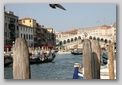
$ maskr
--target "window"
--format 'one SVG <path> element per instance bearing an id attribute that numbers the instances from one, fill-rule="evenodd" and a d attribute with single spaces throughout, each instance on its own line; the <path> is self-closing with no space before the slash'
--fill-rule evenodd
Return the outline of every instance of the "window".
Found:
<path id="1" fill-rule="evenodd" d="M 26 33 L 26 39 L 28 39 L 28 35 Z"/>
<path id="2" fill-rule="evenodd" d="M 31 34 L 31 39 L 33 39 L 33 36 Z"/>
<path id="3" fill-rule="evenodd" d="M 17 25 L 17 27 L 17 32 L 19 29 Z"/>
<path id="4" fill-rule="evenodd" d="M 4 35 L 5 35 L 6 38 L 7 36 L 7 32 L 6 31 Z"/>
<path id="5" fill-rule="evenodd" d="M 22 27 L 20 27 L 20 28 L 22 32 Z"/>
<path id="6" fill-rule="evenodd" d="M 21 38 L 23 38 L 23 35 L 21 33 Z"/>
<path id="7" fill-rule="evenodd" d="M 24 35 L 24 40 L 25 38 L 25 33 Z"/>
<path id="8" fill-rule="evenodd" d="M 7 30 L 7 23 L 5 23 L 5 27 Z"/>
<path id="9" fill-rule="evenodd" d="M 25 20 L 23 20 L 23 23 L 25 23 Z"/>

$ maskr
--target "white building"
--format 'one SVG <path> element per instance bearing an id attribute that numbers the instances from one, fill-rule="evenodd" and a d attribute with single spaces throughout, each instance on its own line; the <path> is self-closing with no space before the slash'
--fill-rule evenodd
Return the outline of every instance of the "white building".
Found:
<path id="1" fill-rule="evenodd" d="M 20 24 L 19 25 L 19 37 L 25 39 L 27 42 L 29 47 L 30 46 L 34 46 L 34 28 L 32 27 Z"/>

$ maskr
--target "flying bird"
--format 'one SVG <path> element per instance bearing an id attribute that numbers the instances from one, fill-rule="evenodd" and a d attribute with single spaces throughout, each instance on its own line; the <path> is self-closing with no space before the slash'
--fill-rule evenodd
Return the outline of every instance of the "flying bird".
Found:
<path id="1" fill-rule="evenodd" d="M 62 5 L 58 4 L 49 4 L 50 7 L 54 9 L 56 9 L 56 7 L 57 7 L 63 10 L 66 10 Z"/>

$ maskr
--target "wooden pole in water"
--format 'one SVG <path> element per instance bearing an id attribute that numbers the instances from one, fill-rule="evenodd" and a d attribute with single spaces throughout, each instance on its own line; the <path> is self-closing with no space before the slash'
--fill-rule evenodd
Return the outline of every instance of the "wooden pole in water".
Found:
<path id="1" fill-rule="evenodd" d="M 92 40 L 91 43 L 92 43 L 91 48 L 92 46 L 92 66 L 93 70 L 92 68 L 93 72 L 92 70 L 93 74 L 93 79 L 100 79 L 100 64 L 101 54 L 101 50 L 99 42 L 96 40 Z"/>
<path id="2" fill-rule="evenodd" d="M 113 80 L 115 78 L 114 71 L 114 60 L 113 51 L 114 53 L 113 48 L 113 44 L 111 42 L 108 47 L 108 55 L 109 63 L 108 61 L 109 71 L 109 79 Z"/>
<path id="3" fill-rule="evenodd" d="M 15 44 L 13 48 L 13 79 L 29 79 L 30 77 L 30 72 L 29 57 L 29 53 L 27 45 L 27 43 L 24 39 L 20 38 L 17 38 L 15 42 Z"/>
<path id="4" fill-rule="evenodd" d="M 84 74 L 84 79 L 88 79 L 86 80 L 91 79 L 92 79 L 93 75 L 91 74 L 93 73 L 92 70 L 93 72 L 92 68 L 93 70 L 92 65 L 92 53 L 91 44 L 90 40 L 86 39 L 84 39 L 83 46 L 83 60 Z"/>

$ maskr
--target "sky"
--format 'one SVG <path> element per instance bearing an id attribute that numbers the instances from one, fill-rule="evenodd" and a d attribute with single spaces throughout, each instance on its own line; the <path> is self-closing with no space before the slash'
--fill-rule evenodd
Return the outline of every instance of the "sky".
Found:
<path id="1" fill-rule="evenodd" d="M 23 18 L 28 17 L 35 19 L 40 25 L 44 25 L 45 27 L 49 27 L 54 28 L 54 30 L 58 32 L 62 32 L 73 29 L 78 28 L 83 28 L 99 26 L 104 25 L 111 25 L 115 23 L 116 21 L 116 4 L 110 4 L 104 3 L 100 4 L 100 3 L 93 4 L 89 3 L 90 4 L 78 3 L 61 3 L 62 6 L 66 8 L 66 11 L 58 8 L 54 9 L 53 10 L 50 6 L 49 8 L 49 3 L 15 3 L 11 4 L 5 4 L 5 7 L 6 11 L 13 11 L 15 15 L 19 16 L 19 18 Z"/>

